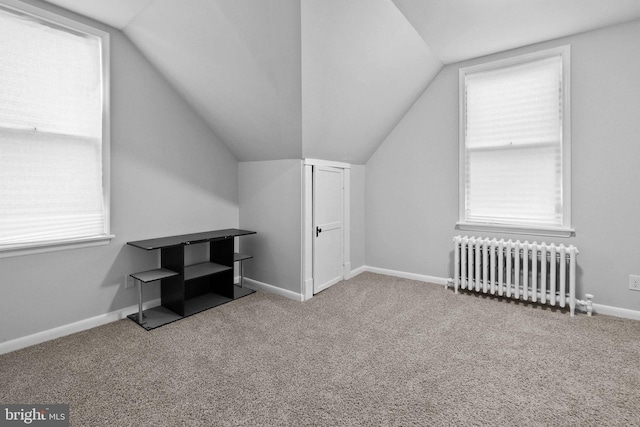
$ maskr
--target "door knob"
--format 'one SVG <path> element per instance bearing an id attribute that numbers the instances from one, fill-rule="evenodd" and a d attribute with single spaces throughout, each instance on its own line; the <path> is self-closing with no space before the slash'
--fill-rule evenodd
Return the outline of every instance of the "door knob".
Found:
<path id="1" fill-rule="evenodd" d="M 322 230 L 322 229 L 318 227 L 316 227 L 316 236 L 317 238 L 320 232 L 321 234 Z"/>

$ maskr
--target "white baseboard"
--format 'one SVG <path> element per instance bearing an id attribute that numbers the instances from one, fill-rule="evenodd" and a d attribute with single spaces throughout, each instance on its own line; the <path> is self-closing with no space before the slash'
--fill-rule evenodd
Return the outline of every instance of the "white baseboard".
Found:
<path id="1" fill-rule="evenodd" d="M 138 304 L 93 317 L 23 337 L 18 338 L 0 343 L 0 355 L 45 342 L 51 340 L 96 327 L 122 319 L 138 311 Z M 277 294 L 296 301 L 303 301 L 303 295 L 244 277 L 244 284 L 253 289 Z M 147 309 L 161 305 L 161 301 L 159 298 L 143 303 L 143 309 Z M 239 275 L 235 280 L 239 282 Z"/>
<path id="2" fill-rule="evenodd" d="M 442 285 L 446 285 L 449 279 L 432 276 L 404 272 L 400 271 L 381 268 L 369 266 L 364 266 L 359 268 L 365 271 L 380 274 L 403 278 Z"/>
<path id="3" fill-rule="evenodd" d="M 126 318 L 129 315 L 138 312 L 138 304 L 128 307 L 65 325 L 23 337 L 0 343 L 0 354 L 4 354 L 34 345 L 82 331 Z M 151 308 L 160 305 L 161 302 L 159 298 L 143 303 L 143 309 Z"/>
<path id="4" fill-rule="evenodd" d="M 355 276 L 365 271 L 397 277 L 405 278 L 443 285 L 443 286 L 447 284 L 448 278 L 443 278 L 398 271 L 368 266 L 362 266 L 352 272 L 352 275 Z M 640 311 L 593 303 L 593 312 L 596 314 L 610 315 L 616 317 L 636 320 L 640 320 Z M 585 311 L 580 306 L 576 306 L 576 310 Z"/>
<path id="5" fill-rule="evenodd" d="M 75 333 L 122 319 L 138 310 L 137 304 L 128 307 L 44 331 L 23 337 L 0 343 L 0 355 Z M 351 272 L 352 278 L 364 272 L 368 272 L 444 285 L 450 279 L 367 266 L 361 266 Z M 297 301 L 304 301 L 304 295 L 251 279 L 245 278 L 245 284 L 251 289 L 273 293 Z M 635 320 L 640 320 L 640 311 L 621 308 L 594 303 L 593 308 L 594 313 Z M 160 305 L 160 298 L 143 303 L 143 310 Z"/>
<path id="6" fill-rule="evenodd" d="M 303 290 L 304 295 L 304 299 L 305 301 L 313 297 L 313 280 L 314 279 L 310 278 L 304 281 L 304 292 Z"/>
<path id="7" fill-rule="evenodd" d="M 621 308 L 594 303 L 593 304 L 593 312 L 597 314 L 601 314 L 613 316 L 621 318 L 631 319 L 636 320 L 640 320 L 640 311 Z"/>
<path id="8" fill-rule="evenodd" d="M 344 280 L 347 280 L 351 278 L 352 277 L 351 264 L 350 262 L 346 263 L 345 263 L 343 267 L 343 274 Z"/>
<path id="9" fill-rule="evenodd" d="M 262 282 L 244 277 L 244 284 L 251 289 L 258 291 L 262 291 L 271 293 L 285 297 L 299 302 L 304 301 L 304 295 L 288 290 L 284 289 Z"/>
<path id="10" fill-rule="evenodd" d="M 351 277 L 354 277 L 366 271 L 368 271 L 367 268 L 367 266 L 363 265 L 351 271 Z"/>

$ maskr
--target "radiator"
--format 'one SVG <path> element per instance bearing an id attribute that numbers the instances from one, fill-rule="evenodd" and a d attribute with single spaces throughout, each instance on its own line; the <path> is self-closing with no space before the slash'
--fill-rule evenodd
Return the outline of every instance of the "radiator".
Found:
<path id="1" fill-rule="evenodd" d="M 579 251 L 574 245 L 570 246 L 523 241 L 501 240 L 486 238 L 455 236 L 454 241 L 454 274 L 453 283 L 455 292 L 461 289 L 565 308 L 568 304 L 571 316 L 575 315 L 576 304 L 585 306 L 588 316 L 592 313 L 592 295 L 586 293 L 584 301 L 576 299 L 576 257 Z"/>

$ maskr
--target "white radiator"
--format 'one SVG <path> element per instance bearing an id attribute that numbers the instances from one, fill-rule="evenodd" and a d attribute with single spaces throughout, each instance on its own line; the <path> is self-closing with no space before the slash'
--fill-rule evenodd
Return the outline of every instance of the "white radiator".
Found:
<path id="1" fill-rule="evenodd" d="M 572 245 L 568 246 L 524 241 L 501 240 L 485 238 L 455 236 L 454 241 L 454 289 L 457 294 L 459 288 L 468 290 L 555 306 L 564 307 L 568 305 L 572 316 L 574 317 L 576 304 L 584 305 L 589 316 L 592 311 L 592 295 L 586 294 L 586 301 L 576 300 L 576 257 L 579 249 Z"/>

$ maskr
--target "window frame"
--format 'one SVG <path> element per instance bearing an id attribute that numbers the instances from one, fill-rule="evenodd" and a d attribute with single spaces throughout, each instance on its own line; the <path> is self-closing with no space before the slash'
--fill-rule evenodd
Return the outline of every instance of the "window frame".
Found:
<path id="1" fill-rule="evenodd" d="M 51 23 L 56 26 L 97 37 L 100 39 L 102 78 L 102 139 L 101 143 L 102 153 L 102 193 L 104 208 L 104 233 L 100 235 L 43 242 L 24 243 L 6 246 L 0 249 L 0 258 L 63 250 L 105 245 L 116 237 L 111 234 L 110 223 L 110 105 L 110 33 L 94 27 L 41 8 L 15 0 L 0 0 L 0 7 L 24 15 L 28 15 L 38 20 Z"/>
<path id="2" fill-rule="evenodd" d="M 569 237 L 576 232 L 571 225 L 571 108 L 570 59 L 570 45 L 558 47 L 464 67 L 459 69 L 459 185 L 458 221 L 455 227 L 460 230 L 533 235 L 561 237 Z M 560 55 L 562 59 L 562 101 L 563 111 L 561 121 L 562 204 L 562 223 L 560 227 L 530 225 L 515 225 L 466 221 L 466 189 L 465 185 L 466 169 L 466 75 L 504 68 L 544 59 Z"/>

